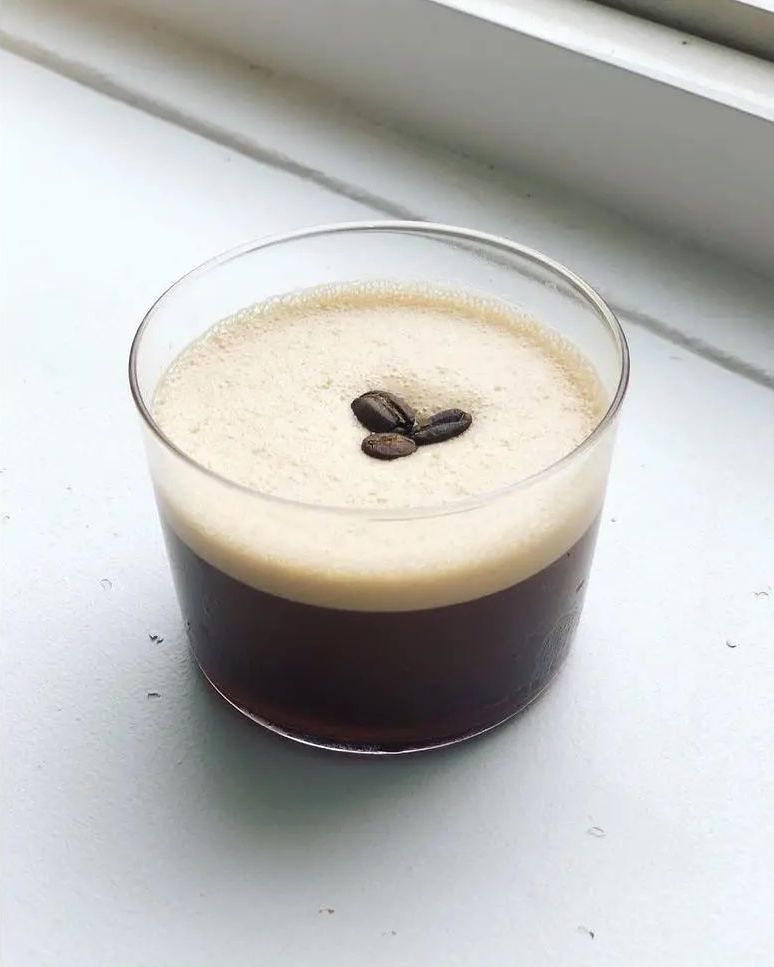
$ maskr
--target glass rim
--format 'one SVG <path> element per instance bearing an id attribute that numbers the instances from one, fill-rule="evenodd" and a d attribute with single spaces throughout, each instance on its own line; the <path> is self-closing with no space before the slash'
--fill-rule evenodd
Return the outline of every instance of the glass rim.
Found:
<path id="1" fill-rule="evenodd" d="M 191 269 L 167 287 L 155 300 L 142 318 L 131 343 L 128 365 L 129 384 L 135 405 L 144 424 L 165 449 L 190 467 L 230 489 L 286 507 L 372 519 L 400 519 L 442 516 L 472 509 L 533 485 L 538 481 L 553 475 L 589 450 L 616 418 L 626 393 L 630 368 L 628 344 L 622 328 L 614 312 L 592 286 L 566 266 L 536 250 L 497 235 L 440 223 L 406 220 L 366 220 L 322 225 L 255 239 L 225 251 Z M 157 311 L 173 293 L 195 279 L 235 259 L 260 250 L 315 237 L 359 233 L 421 234 L 484 244 L 489 248 L 524 258 L 558 275 L 590 304 L 607 327 L 614 340 L 620 359 L 618 381 L 611 401 L 602 417 L 580 443 L 557 460 L 531 475 L 482 493 L 430 506 L 382 508 L 321 504 L 287 498 L 241 484 L 205 466 L 177 446 L 164 432 L 153 417 L 140 389 L 137 371 L 141 342 Z"/>

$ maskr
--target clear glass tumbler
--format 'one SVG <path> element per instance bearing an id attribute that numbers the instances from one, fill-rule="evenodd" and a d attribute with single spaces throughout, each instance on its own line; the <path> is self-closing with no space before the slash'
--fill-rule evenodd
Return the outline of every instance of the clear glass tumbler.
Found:
<path id="1" fill-rule="evenodd" d="M 628 353 L 624 335 L 612 311 L 592 288 L 569 270 L 537 252 L 496 236 L 441 225 L 407 222 L 370 222 L 328 226 L 250 243 L 199 266 L 170 287 L 149 310 L 135 335 L 129 362 L 130 387 L 142 421 L 149 464 L 183 618 L 195 659 L 214 688 L 241 712 L 274 731 L 311 745 L 363 753 L 398 753 L 443 746 L 479 734 L 507 720 L 535 699 L 553 678 L 569 649 L 581 612 L 619 412 L 628 380 Z M 197 464 L 164 435 L 151 414 L 154 392 L 167 367 L 185 347 L 218 321 L 262 300 L 320 285 L 382 280 L 447 288 L 496 300 L 537 319 L 569 339 L 594 366 L 605 391 L 607 409 L 598 425 L 574 450 L 543 471 L 492 492 L 432 507 L 379 510 L 303 504 L 246 488 Z"/>

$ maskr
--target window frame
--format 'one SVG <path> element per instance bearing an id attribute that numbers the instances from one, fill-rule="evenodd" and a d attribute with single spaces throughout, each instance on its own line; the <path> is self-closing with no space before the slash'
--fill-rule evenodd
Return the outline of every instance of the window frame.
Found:
<path id="1" fill-rule="evenodd" d="M 678 29 L 710 41 L 774 62 L 774 4 L 767 0 L 669 0 L 668 4 L 661 0 L 598 0 L 600 3 L 672 28 Z"/>
<path id="2" fill-rule="evenodd" d="M 74 64 L 62 53 L 69 24 L 82 4 L 51 0 L 8 0 L 3 17 L 6 46 L 78 75 L 90 73 L 99 30 L 108 30 L 110 56 L 102 67 L 112 87 L 125 69 L 162 113 L 180 114 L 179 104 L 170 110 L 166 79 L 136 77 L 135 60 L 143 61 L 142 48 L 179 35 L 244 71 L 243 89 L 271 82 L 271 73 L 299 78 L 339 100 L 361 117 L 543 184 L 549 194 L 567 190 L 652 229 L 714 250 L 771 278 L 774 265 L 774 205 L 771 194 L 771 159 L 774 155 L 774 64 L 587 0 L 261 0 L 102 0 L 98 8 L 84 7 L 88 42 L 79 42 Z M 231 138 L 261 145 L 263 136 L 240 106 Z M 195 95 L 185 106 L 185 114 L 199 115 L 208 101 L 206 78 L 196 74 Z M 143 38 L 118 66 L 131 23 Z M 282 123 L 296 145 L 295 111 L 291 107 Z M 323 154 L 331 149 L 323 137 L 318 145 Z M 223 127 L 220 111 L 210 122 Z"/>

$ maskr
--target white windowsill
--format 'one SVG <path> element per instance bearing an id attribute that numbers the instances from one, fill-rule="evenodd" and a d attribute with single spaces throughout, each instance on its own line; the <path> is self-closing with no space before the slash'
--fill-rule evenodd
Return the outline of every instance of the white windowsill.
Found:
<path id="1" fill-rule="evenodd" d="M 738 247 L 731 263 L 669 239 L 665 227 L 643 226 L 575 189 L 559 188 L 541 178 L 511 175 L 506 168 L 467 159 L 390 129 L 315 88 L 168 32 L 156 23 L 94 10 L 83 18 L 58 4 L 29 1 L 19 8 L 7 7 L 3 39 L 7 48 L 132 105 L 212 139 L 248 157 L 303 176 L 386 215 L 466 224 L 513 237 L 571 264 L 601 290 L 625 318 L 687 343 L 766 384 L 774 385 L 774 325 L 770 324 L 771 283 L 743 266 L 757 270 L 762 250 Z M 763 223 L 768 217 L 765 198 L 756 206 Z M 264 234 L 258 224 L 251 234 Z"/>
<path id="2" fill-rule="evenodd" d="M 365 116 L 384 121 L 473 157 L 485 158 L 529 178 L 583 193 L 600 205 L 745 262 L 771 276 L 774 259 L 774 201 L 770 192 L 774 136 L 774 65 L 581 0 L 526 0 L 522 3 L 490 2 L 488 19 L 432 0 L 329 0 L 319 4 L 300 0 L 183 0 L 103 0 L 81 18 L 87 30 L 98 33 L 108 18 L 121 15 L 122 29 L 135 33 L 130 17 L 144 14 L 153 31 L 185 34 L 212 51 L 287 74 L 297 74 L 348 100 Z M 6 0 L 3 15 L 8 33 L 62 55 L 58 21 L 72 20 L 80 5 L 24 0 Z M 600 31 L 610 44 L 595 39 Z"/>
<path id="3" fill-rule="evenodd" d="M 763 118 L 774 120 L 774 65 L 741 53 L 587 0 L 432 0 L 432 1 L 486 20 L 621 69 Z"/>
<path id="4" fill-rule="evenodd" d="M 29 4 L 5 20 L 5 45 L 25 56 L 0 53 L 7 179 L 2 288 L 10 324 L 2 328 L 2 411 L 19 415 L 2 426 L 3 666 L 6 727 L 7 846 L 2 870 L 4 955 L 14 967 L 276 964 L 493 967 L 523 959 L 532 966 L 650 964 L 754 967 L 772 960 L 771 700 L 774 604 L 770 556 L 774 511 L 774 455 L 765 438 L 774 416 L 773 284 L 738 263 L 691 250 L 568 189 L 561 191 L 394 132 L 309 88 L 130 19 L 78 16 Z M 575 267 L 617 304 L 631 343 L 633 372 L 588 602 L 575 652 L 554 688 L 516 724 L 452 752 L 393 762 L 346 762 L 297 750 L 240 721 L 210 697 L 191 668 L 167 569 L 124 372 L 130 337 L 144 309 L 167 283 L 192 265 L 246 238 L 326 222 L 386 215 L 430 217 L 511 235 Z"/>

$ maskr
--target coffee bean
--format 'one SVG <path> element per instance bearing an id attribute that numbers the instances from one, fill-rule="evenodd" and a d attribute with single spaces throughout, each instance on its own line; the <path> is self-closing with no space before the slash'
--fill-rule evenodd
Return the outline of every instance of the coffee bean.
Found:
<path id="1" fill-rule="evenodd" d="M 453 408 L 441 411 L 432 415 L 422 422 L 422 427 L 461 422 L 466 422 L 468 427 L 471 423 L 473 418 L 468 413 L 458 408 Z"/>
<path id="2" fill-rule="evenodd" d="M 419 446 L 442 442 L 462 434 L 472 425 L 472 415 L 460 409 L 448 409 L 433 415 L 419 425 L 412 434 L 412 438 Z"/>
<path id="3" fill-rule="evenodd" d="M 375 433 L 392 432 L 411 432 L 415 424 L 415 414 L 413 409 L 401 399 L 384 390 L 375 390 L 364 393 L 351 403 L 351 407 L 359 422 L 367 429 Z"/>
<path id="4" fill-rule="evenodd" d="M 381 460 L 391 460 L 409 455 L 416 451 L 417 445 L 411 438 L 400 433 L 393 432 L 391 433 L 374 433 L 366 437 L 361 444 L 362 451 L 369 456 Z"/>

